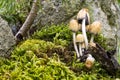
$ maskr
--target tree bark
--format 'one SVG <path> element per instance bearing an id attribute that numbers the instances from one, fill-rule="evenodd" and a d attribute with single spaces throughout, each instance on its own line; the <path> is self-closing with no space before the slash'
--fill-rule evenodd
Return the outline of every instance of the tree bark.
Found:
<path id="1" fill-rule="evenodd" d="M 24 35 L 27 35 L 27 33 L 31 26 L 37 14 L 38 8 L 39 8 L 38 4 L 40 0 L 33 0 L 33 4 L 30 12 L 26 20 L 18 32 L 15 36 L 16 42 L 18 42 L 24 39 L 22 38 L 26 36 Z"/>

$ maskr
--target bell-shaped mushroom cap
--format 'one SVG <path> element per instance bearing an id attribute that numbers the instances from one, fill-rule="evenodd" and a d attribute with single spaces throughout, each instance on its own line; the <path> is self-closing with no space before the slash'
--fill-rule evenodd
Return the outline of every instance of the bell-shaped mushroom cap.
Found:
<path id="1" fill-rule="evenodd" d="M 73 19 L 71 21 L 70 19 L 69 28 L 71 31 L 76 32 L 80 29 L 80 25 L 79 27 L 77 20 Z"/>
<path id="2" fill-rule="evenodd" d="M 96 61 L 95 60 L 90 53 L 89 55 L 88 53 L 88 56 L 86 60 L 87 61 L 88 60 L 92 62 Z"/>
<path id="3" fill-rule="evenodd" d="M 86 27 L 86 31 L 89 31 L 90 25 L 87 25 Z"/>
<path id="4" fill-rule="evenodd" d="M 90 25 L 89 30 L 91 33 L 96 34 L 100 33 L 101 29 L 101 22 L 97 21 L 94 22 Z"/>
<path id="5" fill-rule="evenodd" d="M 88 69 L 91 69 L 94 63 L 95 59 L 89 54 L 86 60 L 85 65 Z"/>
<path id="6" fill-rule="evenodd" d="M 83 43 L 84 41 L 84 36 L 82 34 L 78 34 L 76 37 L 76 42 L 78 42 Z"/>
<path id="7" fill-rule="evenodd" d="M 82 24 L 82 20 L 85 18 L 86 25 L 88 25 L 90 23 L 90 19 L 88 11 L 88 9 L 84 8 L 82 9 L 78 12 L 77 17 L 78 23 Z"/>

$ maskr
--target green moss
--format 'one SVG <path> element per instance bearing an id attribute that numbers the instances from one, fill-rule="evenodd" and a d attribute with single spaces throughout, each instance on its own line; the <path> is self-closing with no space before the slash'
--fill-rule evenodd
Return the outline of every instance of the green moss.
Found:
<path id="1" fill-rule="evenodd" d="M 55 25 L 43 27 L 41 30 L 36 32 L 32 37 L 34 39 L 42 39 L 42 40 L 54 42 L 55 44 L 64 46 L 68 46 L 71 41 L 72 43 L 73 38 L 72 40 L 72 32 L 69 30 L 68 25 L 64 24 L 59 24 L 61 25 Z M 94 41 L 98 43 L 105 49 L 107 49 L 106 41 L 105 37 L 101 34 L 99 34 L 95 36 L 95 40 Z M 91 36 L 91 35 L 88 31 L 87 34 L 89 41 Z M 77 32 L 80 33 L 82 32 Z"/>
<path id="2" fill-rule="evenodd" d="M 95 63 L 93 68 L 89 70 L 85 67 L 84 63 L 78 62 L 80 61 L 76 61 L 76 55 L 74 51 L 70 51 L 64 46 L 67 46 L 69 42 L 72 42 L 72 32 L 68 29 L 68 25 L 60 24 L 62 25 L 57 25 L 57 28 L 55 25 L 50 27 L 44 28 L 42 30 L 38 31 L 31 37 L 36 39 L 30 39 L 23 42 L 17 46 L 14 50 L 11 55 L 11 57 L 8 61 L 8 59 L 0 58 L 0 79 L 3 80 L 1 79 L 8 80 L 6 79 L 15 80 L 19 79 L 26 80 L 55 80 L 62 80 L 60 79 L 69 80 L 97 80 L 101 79 L 106 80 L 110 80 L 115 79 L 110 77 L 104 69 L 102 69 L 100 65 L 96 62 Z M 102 35 L 99 35 L 95 37 L 95 41 L 104 46 L 105 39 L 104 38 Z M 91 34 L 88 33 L 88 39 L 90 39 Z"/>
<path id="3" fill-rule="evenodd" d="M 19 56 L 21 56 L 25 54 L 25 55 L 28 54 L 29 56 L 29 52 L 32 52 L 38 56 L 41 57 L 47 58 L 47 54 L 52 55 L 52 52 L 51 51 L 57 48 L 58 49 L 64 49 L 64 47 L 59 45 L 55 45 L 54 43 L 48 41 L 33 39 L 29 40 L 27 40 L 22 43 L 21 45 L 17 46 L 15 50 L 13 52 L 13 56 L 15 53 L 16 56 L 14 57 Z"/>
<path id="4" fill-rule="evenodd" d="M 76 61 L 76 57 L 74 55 L 73 59 L 70 60 L 71 63 L 69 64 L 61 62 L 62 61 L 60 55 L 64 55 L 62 54 L 57 54 L 53 53 L 51 53 L 56 55 L 49 57 L 48 57 L 49 51 L 51 51 L 57 48 L 59 49 L 63 47 L 61 46 L 55 45 L 54 43 L 46 41 L 41 40 L 31 39 L 32 40 L 27 40 L 22 43 L 18 46 L 16 48 L 13 52 L 10 59 L 8 60 L 9 59 L 0 58 L 0 79 L 7 79 L 14 80 L 18 79 L 31 80 L 54 80 L 54 79 L 58 80 L 62 79 L 69 80 L 96 80 L 103 79 L 105 80 L 110 79 L 108 80 L 114 79 L 110 77 L 105 70 L 101 68 L 101 66 L 97 63 L 95 63 L 94 67 L 90 70 L 86 69 L 84 65 L 84 63 L 80 63 L 79 61 Z M 42 54 L 43 57 L 38 56 L 37 54 Z M 61 50 L 58 52 L 55 53 L 59 53 Z M 65 56 L 61 57 L 64 58 L 65 58 Z M 63 53 L 66 54 L 66 52 Z"/>
<path id="5" fill-rule="evenodd" d="M 59 45 L 68 46 L 68 45 L 72 39 L 72 32 L 68 29 L 68 25 L 64 24 L 61 24 L 59 25 L 46 26 L 44 27 L 39 31 L 38 31 L 35 33 L 34 34 L 32 37 L 32 38 L 37 39 L 41 39 L 46 41 L 50 41 L 54 42 L 54 43 Z"/>
<path id="6" fill-rule="evenodd" d="M 28 50 L 30 50 L 35 51 L 39 49 L 40 52 L 46 52 L 47 49 L 51 49 L 56 45 L 51 42 L 47 42 L 42 40 L 32 39 L 31 40 L 27 40 L 20 45 L 19 44 L 18 49 L 17 47 L 15 51 L 17 51 L 17 54 L 24 52 Z"/>
<path id="7" fill-rule="evenodd" d="M 7 80 L 6 79 L 14 80 L 18 79 L 31 80 L 49 80 L 47 79 L 51 80 L 55 79 L 59 80 L 60 79 L 74 80 L 78 77 L 76 77 L 74 72 L 70 70 L 66 65 L 65 67 L 65 64 L 59 61 L 61 60 L 57 59 L 54 59 L 54 57 L 49 58 L 47 57 L 49 56 L 45 55 L 47 52 L 47 50 L 51 50 L 56 47 L 61 47 L 59 46 L 54 46 L 56 45 L 51 42 L 47 42 L 42 40 L 35 40 L 31 39 L 33 40 L 28 40 L 24 42 L 20 45 L 16 47 L 16 48 L 13 52 L 11 56 L 11 59 L 9 60 L 1 58 L 0 59 L 0 64 L 1 62 L 0 67 L 1 67 L 0 70 L 0 76 L 1 74 L 0 78 L 1 80 L 3 79 Z M 40 53 L 44 53 L 44 56 L 46 56 L 46 57 L 39 57 L 36 55 Z"/>
<path id="8" fill-rule="evenodd" d="M 99 44 L 101 46 L 106 50 L 108 50 L 108 48 L 106 43 L 106 39 L 102 34 L 98 34 L 94 36 L 94 42 Z M 87 36 L 89 41 L 90 41 L 91 37 L 92 34 L 88 32 L 87 31 Z"/>
<path id="9" fill-rule="evenodd" d="M 5 66 L 1 66 L 0 73 L 1 74 L 0 79 L 3 80 L 3 79 L 5 80 L 9 79 L 12 80 L 20 79 L 24 80 L 22 79 L 27 80 L 49 80 L 47 79 L 51 80 L 55 79 L 59 80 L 60 79 L 70 80 L 74 80 L 78 77 L 75 76 L 75 72 L 74 74 L 73 71 L 69 70 L 69 68 L 65 66 L 66 65 L 62 63 L 53 59 L 48 59 L 47 61 L 42 58 L 41 59 L 35 58 L 33 59 L 32 57 L 31 60 L 32 58 L 31 62 L 24 63 L 20 61 L 19 62 L 17 61 L 13 61 L 15 62 L 11 61 L 8 63 L 10 63 L 9 65 L 5 64 L 3 65 Z M 47 64 L 42 64 L 42 63 L 46 63 Z M 14 66 L 14 68 L 11 67 Z"/>

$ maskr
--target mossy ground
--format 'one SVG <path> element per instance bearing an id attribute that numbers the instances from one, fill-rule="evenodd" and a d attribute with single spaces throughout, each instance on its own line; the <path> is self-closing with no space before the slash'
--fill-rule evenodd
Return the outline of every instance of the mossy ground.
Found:
<path id="1" fill-rule="evenodd" d="M 32 37 L 32 38 L 22 42 L 22 43 L 17 46 L 16 47 L 12 53 L 10 59 L 8 59 L 0 58 L 0 80 L 114 80 L 115 78 L 114 76 L 110 76 L 101 66 L 98 62 L 95 62 L 94 66 L 93 68 L 89 70 L 85 67 L 84 63 L 77 61 L 75 53 L 72 42 L 72 32 L 68 29 L 68 25 L 63 24 L 55 26 L 56 25 L 54 25 L 50 27 L 46 27 L 35 33 Z M 104 39 L 103 37 L 99 35 L 98 37 L 95 37 L 95 41 L 99 41 L 100 44 L 105 47 L 104 45 L 105 45 L 103 41 Z"/>

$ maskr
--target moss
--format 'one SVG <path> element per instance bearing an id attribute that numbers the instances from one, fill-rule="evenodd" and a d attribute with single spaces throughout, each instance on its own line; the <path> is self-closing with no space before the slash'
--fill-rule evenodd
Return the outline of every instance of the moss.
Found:
<path id="1" fill-rule="evenodd" d="M 11 57 L 9 60 L 7 59 L 0 58 L 0 79 L 11 79 L 9 80 L 23 79 L 28 80 L 26 79 L 33 80 L 54 80 L 52 79 L 58 80 L 62 79 L 69 80 L 97 80 L 101 79 L 106 80 L 111 80 L 115 78 L 113 76 L 113 78 L 107 74 L 107 73 L 96 61 L 93 68 L 89 70 L 85 67 L 84 63 L 82 63 L 78 61 L 76 61 L 76 56 L 75 52 L 70 50 L 65 47 L 68 45 L 60 45 L 64 43 L 64 40 L 68 41 L 68 42 L 64 44 L 67 44 L 72 41 L 72 34 L 70 30 L 68 29 L 68 25 L 60 24 L 62 25 L 57 25 L 57 28 L 55 25 L 50 27 L 44 28 L 40 31 L 38 31 L 34 34 L 32 38 L 37 38 L 35 39 L 31 39 L 24 41 L 15 48 L 11 55 Z M 97 41 L 104 46 L 104 44 L 103 42 L 105 41 L 103 36 L 99 35 L 95 37 L 95 41 L 97 42 Z M 88 33 L 89 36 L 87 37 L 90 39 L 91 34 Z M 47 35 L 49 35 L 48 37 L 44 37 Z M 62 41 L 60 42 L 56 42 L 60 40 Z M 49 37 L 50 36 L 52 37 Z M 43 40 L 40 40 L 41 39 Z"/>
<path id="2" fill-rule="evenodd" d="M 6 59 L 0 58 L 1 63 L 0 66 L 0 75 L 1 73 L 0 79 L 9 79 L 13 80 L 18 79 L 23 79 L 28 80 L 26 79 L 32 80 L 36 80 L 47 79 L 51 80 L 55 79 L 57 80 L 61 79 L 70 80 L 86 80 L 93 79 L 91 80 L 106 79 L 104 80 L 109 79 L 109 80 L 112 78 L 106 74 L 107 72 L 103 70 L 99 64 L 97 63 L 94 64 L 96 65 L 92 68 L 94 69 L 89 70 L 85 68 L 84 63 L 80 63 L 79 61 L 76 61 L 76 58 L 74 54 L 73 57 L 69 62 L 71 62 L 70 64 L 61 62 L 63 60 L 60 58 L 65 58 L 65 54 L 66 55 L 68 56 L 72 54 L 67 54 L 65 53 L 69 51 L 62 50 L 64 51 L 60 50 L 57 53 L 56 49 L 64 48 L 63 47 L 59 45 L 59 46 L 54 44 L 54 43 L 46 41 L 41 40 L 31 39 L 32 40 L 27 40 L 22 43 L 18 46 L 16 48 L 13 52 L 11 56 L 11 59 Z M 41 57 L 36 54 L 41 54 L 45 57 Z M 47 55 L 51 53 L 55 55 L 49 56 Z M 61 57 L 59 56 L 64 55 Z M 55 49 L 55 54 L 54 51 Z M 51 51 L 52 51 L 54 52 L 50 52 Z"/>
<path id="3" fill-rule="evenodd" d="M 34 34 L 32 37 L 32 38 L 37 39 L 42 39 L 42 40 L 54 42 L 54 43 L 59 45 L 68 46 L 68 45 L 72 39 L 72 32 L 68 29 L 68 25 L 64 24 L 59 24 L 61 25 L 57 25 L 47 26 L 43 27 L 40 31 L 38 31 L 35 33 Z"/>
<path id="4" fill-rule="evenodd" d="M 37 39 L 41 39 L 46 41 L 50 41 L 53 42 L 58 45 L 67 46 L 65 47 L 69 46 L 69 45 L 72 41 L 72 32 L 68 29 L 68 25 L 64 24 L 59 24 L 61 25 L 55 25 L 43 27 L 41 30 L 36 32 L 32 37 L 32 38 Z M 95 42 L 99 43 L 104 49 L 107 49 L 106 41 L 105 37 L 101 34 L 99 34 L 95 36 Z M 91 35 L 88 31 L 87 36 L 88 34 L 88 39 L 90 40 Z M 82 32 L 77 32 L 80 33 Z"/>
<path id="5" fill-rule="evenodd" d="M 45 57 L 43 58 L 47 57 L 46 54 L 50 51 L 57 48 L 65 48 L 59 45 L 60 46 L 58 46 L 51 42 L 42 40 L 32 39 L 31 40 L 27 40 L 22 43 L 20 43 L 22 44 L 17 47 L 16 48 L 13 52 L 13 54 L 18 55 L 16 56 L 21 56 L 30 52 L 32 52 L 36 54 L 36 55 L 40 57 Z"/>
<path id="6" fill-rule="evenodd" d="M 5 79 L 4 80 L 8 79 L 13 80 L 19 79 L 30 80 L 42 80 L 42 79 L 46 80 L 50 79 L 48 80 L 59 79 L 66 79 L 73 80 L 77 78 L 75 75 L 76 74 L 72 72 L 74 71 L 69 70 L 69 68 L 65 66 L 66 65 L 62 63 L 53 59 L 48 59 L 47 61 L 42 58 L 43 59 L 33 58 L 35 59 L 30 58 L 32 59 L 31 62 L 23 63 L 21 61 L 17 62 L 19 61 L 10 62 L 12 61 L 8 62 L 10 63 L 10 65 L 4 64 L 4 66 L 1 66 L 0 72 L 1 74 L 0 78 L 1 80 Z M 11 70 L 11 66 L 14 66 L 13 70 L 12 68 Z M 47 64 L 42 64 L 42 63 L 46 63 Z"/>
<path id="7" fill-rule="evenodd" d="M 44 79 L 44 80 L 49 79 L 49 80 L 58 79 L 66 79 L 73 80 L 77 78 L 75 75 L 75 73 L 68 68 L 64 63 L 60 62 L 59 58 L 57 56 L 57 59 L 54 57 L 49 58 L 47 54 L 51 52 L 48 52 L 55 48 L 62 48 L 62 46 L 57 46 L 53 43 L 52 42 L 48 42 L 41 40 L 31 39 L 33 40 L 27 40 L 22 43 L 18 46 L 16 48 L 13 52 L 10 60 L 7 60 L 0 58 L 0 68 L 1 66 L 0 73 L 0 79 L 9 79 L 13 80 L 20 79 L 27 79 L 32 80 L 30 79 L 37 80 L 35 79 L 39 80 Z M 53 52 L 52 54 L 54 54 Z"/>
<path id="8" fill-rule="evenodd" d="M 98 45 L 99 43 L 101 47 L 102 46 L 105 50 L 109 50 L 108 49 L 106 42 L 107 39 L 101 34 L 97 34 L 99 35 L 95 35 L 94 40 L 94 42 L 98 43 Z M 89 32 L 88 34 L 89 40 L 91 36 L 91 35 Z"/>
<path id="9" fill-rule="evenodd" d="M 70 80 L 90 80 L 88 79 L 97 80 L 102 79 L 106 80 L 108 79 L 110 80 L 115 78 L 111 78 L 104 69 L 102 69 L 100 65 L 96 62 L 91 70 L 86 69 L 84 65 L 85 64 L 78 61 L 76 61 L 76 58 L 74 54 L 73 57 L 73 58 L 68 61 L 70 62 L 64 62 L 66 63 L 61 62 L 64 61 L 61 59 L 67 60 L 65 55 L 70 56 L 72 56 L 70 52 L 69 54 L 66 53 L 70 51 L 65 51 L 63 46 L 58 45 L 60 46 L 54 44 L 54 43 L 46 41 L 34 39 L 30 39 L 32 40 L 27 40 L 22 43 L 18 46 L 16 48 L 13 52 L 11 56 L 11 59 L 6 59 L 0 58 L 0 75 L 1 73 L 0 79 L 12 79 L 10 80 L 17 79 L 23 79 L 28 80 L 26 79 L 32 80 L 36 80 L 47 79 L 51 80 L 55 79 L 57 80 L 61 79 Z M 48 56 L 48 54 L 52 54 L 50 53 L 54 54 L 52 56 Z M 36 55 L 39 54 L 41 55 Z M 64 56 L 61 56 L 62 55 Z"/>

